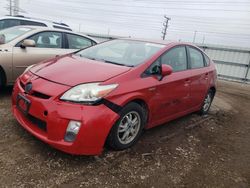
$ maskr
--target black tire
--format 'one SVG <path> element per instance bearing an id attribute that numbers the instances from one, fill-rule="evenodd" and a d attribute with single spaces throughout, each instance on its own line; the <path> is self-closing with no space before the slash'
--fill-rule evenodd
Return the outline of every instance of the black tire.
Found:
<path id="1" fill-rule="evenodd" d="M 4 89 L 6 80 L 5 77 L 4 73 L 1 69 L 1 66 L 0 68 L 0 90 Z"/>
<path id="2" fill-rule="evenodd" d="M 0 71 L 0 90 L 2 90 L 4 88 L 3 79 Z"/>
<path id="3" fill-rule="evenodd" d="M 210 89 L 207 94 L 203 102 L 203 104 L 199 112 L 197 112 L 201 115 L 204 115 L 208 113 L 212 103 L 214 96 L 214 92 Z M 209 99 L 209 103 L 207 102 Z"/>
<path id="4" fill-rule="evenodd" d="M 132 102 L 128 104 L 121 110 L 119 120 L 115 123 L 111 130 L 107 139 L 107 145 L 111 148 L 115 150 L 122 150 L 130 147 L 136 143 L 141 135 L 142 132 L 146 123 L 146 112 L 144 108 L 140 105 L 136 103 Z M 121 143 L 123 142 L 120 137 L 125 135 L 119 135 L 123 133 L 120 133 L 117 131 L 121 129 L 122 122 L 123 123 L 122 121 L 127 121 L 127 120 L 126 116 L 130 116 L 130 114 L 132 118 L 134 114 L 134 120 L 136 119 L 135 117 L 137 117 L 140 124 L 136 130 L 137 134 L 136 132 L 131 138 L 132 139 L 130 142 L 126 143 Z M 131 128 L 131 126 L 126 126 L 128 127 L 126 132 L 129 131 L 128 129 L 133 129 L 134 131 L 133 127 Z M 132 135 L 132 132 L 128 134 L 128 137 L 131 133 Z M 123 130 L 127 128 L 123 128 L 122 126 Z M 132 120 L 131 123 L 132 125 Z M 139 119 L 140 117 L 140 121 Z"/>

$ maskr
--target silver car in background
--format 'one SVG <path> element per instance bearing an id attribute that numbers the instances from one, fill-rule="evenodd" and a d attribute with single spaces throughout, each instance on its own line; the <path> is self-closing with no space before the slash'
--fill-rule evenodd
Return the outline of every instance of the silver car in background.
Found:
<path id="1" fill-rule="evenodd" d="M 0 31 L 0 86 L 11 85 L 15 82 L 16 78 L 23 73 L 26 68 L 32 65 L 40 62 L 44 60 L 65 54 L 71 53 L 79 49 L 83 49 L 96 44 L 97 41 L 87 36 L 69 31 L 58 29 L 54 29 L 46 27 L 30 26 L 17 26 L 6 29 Z"/>

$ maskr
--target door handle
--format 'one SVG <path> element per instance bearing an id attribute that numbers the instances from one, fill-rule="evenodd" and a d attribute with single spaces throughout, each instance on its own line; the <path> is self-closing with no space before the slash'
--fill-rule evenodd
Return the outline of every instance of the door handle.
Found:
<path id="1" fill-rule="evenodd" d="M 156 89 L 156 87 L 152 87 L 147 90 L 151 91 L 155 91 Z"/>
<path id="2" fill-rule="evenodd" d="M 186 79 L 184 83 L 185 88 L 186 87 L 190 86 L 191 80 L 190 79 Z"/>
<path id="3" fill-rule="evenodd" d="M 205 80 L 208 80 L 208 77 L 209 73 L 205 73 Z"/>

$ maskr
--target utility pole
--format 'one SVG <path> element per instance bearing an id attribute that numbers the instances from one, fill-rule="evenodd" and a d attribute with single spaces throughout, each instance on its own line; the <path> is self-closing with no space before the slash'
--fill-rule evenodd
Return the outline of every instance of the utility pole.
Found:
<path id="1" fill-rule="evenodd" d="M 10 11 L 9 12 L 9 15 L 12 16 L 19 15 L 20 12 L 24 13 L 26 12 L 21 9 L 20 8 L 19 4 L 19 0 L 6 0 L 8 3 L 6 8 L 5 6 L 6 10 Z"/>
<path id="2" fill-rule="evenodd" d="M 79 32 L 81 32 L 81 24 L 79 24 Z"/>
<path id="3" fill-rule="evenodd" d="M 197 31 L 194 31 L 193 42 L 194 44 L 195 42 Z"/>
<path id="4" fill-rule="evenodd" d="M 171 20 L 171 18 L 170 18 L 165 15 L 164 16 L 165 20 L 163 24 L 164 27 L 162 32 L 163 36 L 162 34 L 162 38 L 164 41 L 167 33 L 167 31 L 169 20 Z"/>
<path id="5" fill-rule="evenodd" d="M 9 15 L 12 16 L 12 8 L 13 8 L 12 4 L 12 0 L 7 0 L 9 3 L 6 8 L 8 11 L 9 9 Z"/>
<path id="6" fill-rule="evenodd" d="M 203 35 L 203 39 L 202 44 L 206 43 L 205 42 L 205 35 Z"/>

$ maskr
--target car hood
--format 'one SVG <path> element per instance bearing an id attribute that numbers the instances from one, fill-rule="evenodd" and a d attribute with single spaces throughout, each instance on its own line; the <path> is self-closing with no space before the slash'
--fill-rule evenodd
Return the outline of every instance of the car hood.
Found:
<path id="1" fill-rule="evenodd" d="M 97 82 L 102 82 L 119 75 L 128 71 L 132 68 L 130 67 L 123 66 L 92 60 L 88 59 L 74 55 L 69 55 L 57 58 L 35 65 L 29 70 L 34 74 L 47 80 L 66 85 L 70 86 L 74 86 L 82 83 Z"/>

